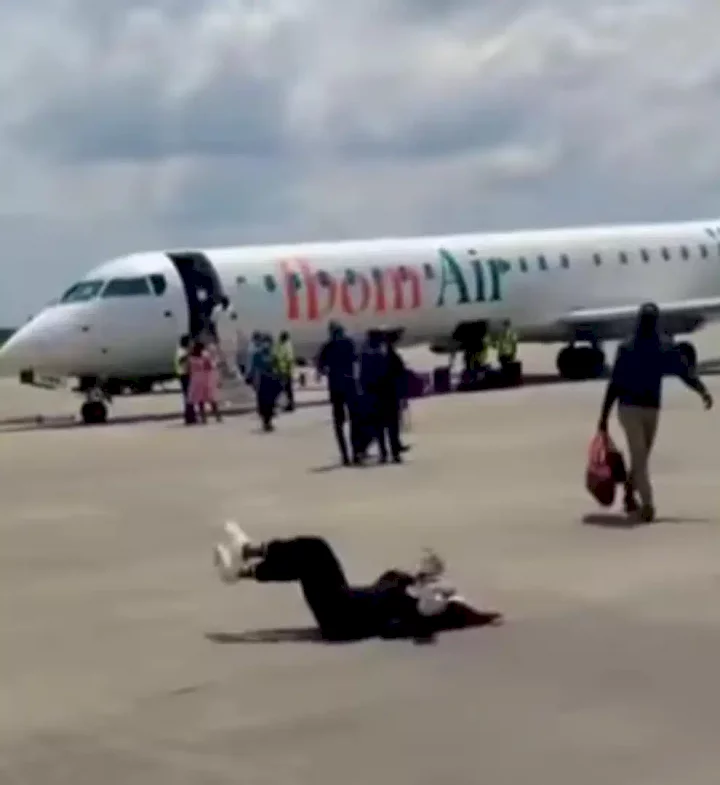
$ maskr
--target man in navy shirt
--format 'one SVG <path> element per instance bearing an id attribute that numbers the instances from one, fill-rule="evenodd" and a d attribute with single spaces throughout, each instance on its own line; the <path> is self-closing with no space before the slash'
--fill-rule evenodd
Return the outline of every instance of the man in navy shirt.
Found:
<path id="1" fill-rule="evenodd" d="M 609 416 L 614 403 L 618 402 L 618 417 L 627 439 L 631 466 L 625 489 L 625 508 L 629 515 L 639 511 L 635 494 L 640 496 L 639 514 L 642 521 L 651 522 L 655 516 L 652 488 L 648 470 L 649 459 L 656 435 L 662 401 L 662 380 L 665 375 L 676 375 L 691 389 L 698 393 L 707 409 L 711 408 L 713 401 L 708 390 L 675 346 L 661 336 L 659 329 L 659 308 L 653 303 L 647 303 L 640 308 L 633 337 L 620 345 L 605 396 L 598 426 L 601 432 L 607 432 Z"/>
<path id="2" fill-rule="evenodd" d="M 344 430 L 345 422 L 349 420 L 352 462 L 360 463 L 357 427 L 357 407 L 358 399 L 356 367 L 358 360 L 357 352 L 354 342 L 346 335 L 342 325 L 332 321 L 329 325 L 329 339 L 321 348 L 317 361 L 318 371 L 328 379 L 328 383 L 334 431 L 344 465 L 349 466 L 351 461 Z"/>

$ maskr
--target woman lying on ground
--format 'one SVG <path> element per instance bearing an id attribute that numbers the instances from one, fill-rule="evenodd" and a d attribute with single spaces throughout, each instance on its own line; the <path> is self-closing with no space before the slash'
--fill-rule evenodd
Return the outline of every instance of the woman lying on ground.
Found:
<path id="1" fill-rule="evenodd" d="M 227 541 L 214 547 L 214 563 L 222 580 L 227 583 L 234 583 L 244 579 L 260 582 L 299 582 L 308 606 L 317 623 L 323 639 L 337 641 L 357 640 L 378 636 L 386 638 L 408 637 L 429 638 L 439 631 L 502 623 L 501 613 L 477 611 L 452 588 L 441 584 L 439 579 L 444 572 L 444 564 L 436 554 L 429 551 L 415 574 L 394 570 L 387 571 L 369 586 L 350 586 L 338 559 L 327 542 L 319 537 L 306 536 L 255 543 L 233 522 L 225 525 Z"/>

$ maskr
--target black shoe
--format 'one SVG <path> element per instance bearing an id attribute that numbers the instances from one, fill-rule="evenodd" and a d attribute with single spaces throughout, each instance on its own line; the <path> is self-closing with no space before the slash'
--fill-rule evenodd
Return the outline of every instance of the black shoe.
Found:
<path id="1" fill-rule="evenodd" d="M 392 459 L 394 464 L 401 464 L 403 463 L 403 459 L 401 454 L 397 454 L 399 455 L 394 455 Z"/>
<path id="2" fill-rule="evenodd" d="M 381 464 L 387 464 L 388 462 L 388 455 L 386 454 L 382 454 L 379 456 L 378 463 Z"/>
<path id="3" fill-rule="evenodd" d="M 411 446 L 409 445 L 402 444 L 400 447 L 400 451 L 403 453 L 408 452 L 411 450 Z"/>
<path id="4" fill-rule="evenodd" d="M 640 513 L 640 520 L 645 523 L 650 523 L 654 521 L 655 517 L 655 511 L 653 506 L 645 504 L 641 506 Z"/>

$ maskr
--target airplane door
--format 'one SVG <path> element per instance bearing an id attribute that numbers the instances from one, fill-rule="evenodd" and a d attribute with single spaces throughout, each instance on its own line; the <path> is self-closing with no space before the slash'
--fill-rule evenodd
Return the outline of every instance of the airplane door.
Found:
<path id="1" fill-rule="evenodd" d="M 205 254 L 195 251 L 166 253 L 168 257 L 176 269 L 181 279 L 188 307 L 188 319 L 187 332 L 192 336 L 196 337 L 203 331 L 206 321 L 215 305 L 219 304 L 225 293 L 219 276 L 216 269 Z"/>

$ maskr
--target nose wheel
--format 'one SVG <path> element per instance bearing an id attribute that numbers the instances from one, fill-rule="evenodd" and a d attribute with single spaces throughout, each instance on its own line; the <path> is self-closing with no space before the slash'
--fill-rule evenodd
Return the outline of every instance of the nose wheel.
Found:
<path id="1" fill-rule="evenodd" d="M 605 355 L 601 348 L 591 346 L 567 346 L 559 352 L 556 363 L 558 372 L 561 378 L 571 380 L 583 380 L 600 378 L 603 374 L 605 369 Z"/>
<path id="2" fill-rule="evenodd" d="M 101 400 L 91 401 L 87 400 L 81 407 L 80 414 L 82 421 L 85 425 L 90 425 L 103 424 L 107 423 L 108 417 L 108 408 L 105 402 Z"/>

